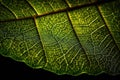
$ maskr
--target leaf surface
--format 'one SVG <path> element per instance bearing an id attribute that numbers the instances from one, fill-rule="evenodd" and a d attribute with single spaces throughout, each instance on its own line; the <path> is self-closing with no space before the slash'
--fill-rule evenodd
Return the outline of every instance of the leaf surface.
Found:
<path id="1" fill-rule="evenodd" d="M 119 3 L 120 5 L 120 0 L 108 1 L 109 0 L 104 1 L 100 0 L 78 0 L 76 1 L 70 0 L 19 0 L 21 1 L 15 0 L 1 0 L 0 3 L 0 40 L 0 54 L 5 56 L 10 57 L 18 61 L 21 61 L 33 68 L 41 68 L 53 72 L 57 74 L 62 74 L 79 75 L 83 73 L 91 74 L 95 75 L 103 72 L 111 74 L 119 74 L 120 72 L 120 16 L 120 10 Z"/>

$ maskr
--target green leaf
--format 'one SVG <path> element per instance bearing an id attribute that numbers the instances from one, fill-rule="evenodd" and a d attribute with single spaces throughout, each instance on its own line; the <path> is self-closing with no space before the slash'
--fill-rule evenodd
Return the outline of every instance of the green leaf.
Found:
<path id="1" fill-rule="evenodd" d="M 62 74 L 79 75 L 85 73 L 94 75 L 99 74 L 103 72 L 114 75 L 120 73 L 120 14 L 119 16 L 120 10 L 120 0 L 108 1 L 109 0 L 104 1 L 100 0 L 79 0 L 75 1 L 71 0 L 0 0 L 0 54 L 7 57 L 11 57 L 12 59 L 26 63 L 29 66 L 33 68 L 41 68 L 53 72 L 57 74 Z"/>

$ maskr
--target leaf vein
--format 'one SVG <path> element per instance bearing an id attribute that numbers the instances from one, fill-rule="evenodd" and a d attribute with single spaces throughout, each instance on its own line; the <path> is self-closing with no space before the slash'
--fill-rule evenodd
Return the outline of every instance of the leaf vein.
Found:
<path id="1" fill-rule="evenodd" d="M 87 57 L 87 52 L 86 51 L 82 45 L 80 41 L 76 32 L 70 19 L 69 14 L 70 13 L 66 12 L 67 16 L 73 30 L 75 36 L 79 44 L 84 52 L 86 58 L 89 63 L 90 66 L 91 63 L 88 56 Z"/>
<path id="2" fill-rule="evenodd" d="M 37 33 L 39 36 L 40 44 L 42 48 L 43 52 L 43 55 L 45 59 L 45 63 L 47 64 L 47 59 L 46 55 L 43 44 L 41 38 L 40 34 L 39 33 L 37 24 L 36 19 L 34 16 L 34 22 L 37 32 Z"/>
<path id="3" fill-rule="evenodd" d="M 120 53 L 120 50 L 113 36 L 113 35 L 110 30 L 108 26 L 107 27 L 107 23 L 104 18 L 98 5 L 96 5 L 97 10 L 104 23 L 106 28 L 107 28 L 108 31 L 110 35 L 113 40 L 114 44 L 115 44 L 119 51 Z"/>

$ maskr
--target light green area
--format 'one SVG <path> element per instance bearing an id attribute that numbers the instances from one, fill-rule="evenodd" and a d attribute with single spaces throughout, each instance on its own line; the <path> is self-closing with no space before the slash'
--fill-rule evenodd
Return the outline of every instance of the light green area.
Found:
<path id="1" fill-rule="evenodd" d="M 120 18 L 119 12 L 120 12 L 118 5 L 120 4 L 120 1 L 118 0 L 98 5 L 92 5 L 81 7 L 80 6 L 91 2 L 88 0 L 76 0 L 78 1 L 74 2 L 71 0 L 49 0 L 51 1 L 45 0 L 47 1 L 39 0 L 10 0 L 4 1 L 6 0 L 2 0 L 0 3 L 0 10 L 1 8 L 0 17 L 0 53 L 1 55 L 10 57 L 14 59 L 15 60 L 24 62 L 28 65 L 33 68 L 40 68 L 53 72 L 57 74 L 62 74 L 79 75 L 85 73 L 95 75 L 104 72 L 111 74 L 116 74 L 120 73 L 120 54 L 119 56 L 120 50 L 120 27 L 119 29 L 120 22 L 119 18 Z M 74 6 L 78 6 L 78 8 L 74 10 L 73 9 Z M 69 6 L 69 10 L 67 12 L 66 8 L 67 10 Z M 91 0 L 92 2 L 96 0 Z M 51 14 L 48 13 L 52 12 Z M 56 13 L 54 13 L 55 10 Z"/>
<path id="2" fill-rule="evenodd" d="M 38 15 L 45 14 L 46 13 L 55 11 L 63 9 L 68 7 L 66 3 L 65 5 L 65 2 L 62 0 L 27 0 L 27 1 L 34 9 L 37 13 Z"/>

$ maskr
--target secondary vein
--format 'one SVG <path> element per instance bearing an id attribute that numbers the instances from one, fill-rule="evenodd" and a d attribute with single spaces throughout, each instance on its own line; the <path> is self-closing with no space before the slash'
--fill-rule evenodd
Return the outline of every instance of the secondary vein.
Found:
<path id="1" fill-rule="evenodd" d="M 36 14 L 37 16 L 38 14 L 37 10 L 33 7 L 32 3 L 29 2 L 31 1 L 25 0 L 30 6 L 34 11 Z"/>
<path id="2" fill-rule="evenodd" d="M 89 65 L 91 64 L 88 56 L 87 57 L 87 53 L 80 41 L 76 32 L 74 28 L 71 20 L 69 16 L 68 12 L 65 14 L 67 14 L 69 22 L 70 22 L 71 26 L 75 36 L 76 36 L 76 38 L 79 43 L 79 44 L 81 47 L 84 53 Z"/>
<path id="3" fill-rule="evenodd" d="M 7 9 L 13 14 L 16 19 L 18 19 L 18 16 L 13 12 L 15 11 L 13 11 L 7 6 L 5 4 L 1 2 L 1 5 Z"/>
<path id="4" fill-rule="evenodd" d="M 107 29 L 110 35 L 113 40 L 114 44 L 115 44 L 119 51 L 120 53 L 120 50 L 113 36 L 113 35 L 110 30 L 105 19 L 104 18 L 100 9 L 97 3 L 96 7 L 99 14 L 102 20 L 105 25 L 105 26 Z"/>
<path id="5" fill-rule="evenodd" d="M 44 57 L 45 59 L 45 63 L 47 63 L 47 60 L 44 48 L 41 38 L 40 34 L 39 33 L 38 28 L 36 22 L 36 18 L 34 16 L 34 21 L 37 32 L 37 33 L 39 36 L 40 44 L 42 48 Z"/>

